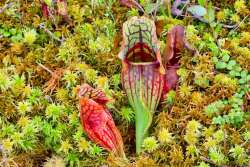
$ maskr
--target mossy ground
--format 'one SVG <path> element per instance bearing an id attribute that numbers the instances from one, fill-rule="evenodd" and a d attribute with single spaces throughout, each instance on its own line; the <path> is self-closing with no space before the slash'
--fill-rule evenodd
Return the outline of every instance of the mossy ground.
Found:
<path id="1" fill-rule="evenodd" d="M 212 4 L 218 8 L 208 17 L 214 17 L 210 24 L 205 23 L 187 16 L 179 18 L 170 16 L 166 7 L 157 13 L 156 19 L 162 21 L 158 28 L 162 28 L 158 38 L 162 44 L 161 49 L 165 48 L 165 33 L 174 25 L 181 24 L 185 26 L 186 39 L 198 52 L 196 56 L 184 51 L 181 57 L 181 66 L 178 72 L 180 77 L 178 89 L 169 93 L 165 101 L 161 103 L 155 115 L 150 131 L 150 136 L 144 143 L 144 151 L 140 156 L 135 156 L 134 114 L 122 89 L 120 81 L 121 62 L 117 57 L 122 39 L 121 34 L 122 23 L 132 16 L 140 14 L 134 9 L 129 9 L 120 5 L 119 1 L 110 0 L 78 1 L 68 0 L 68 14 L 72 21 L 66 23 L 62 17 L 56 15 L 52 18 L 46 18 L 42 17 L 41 5 L 39 0 L 30 1 L 24 0 L 14 1 L 10 0 L 11 6 L 0 14 L 0 141 L 0 166 L 6 167 L 11 166 L 28 167 L 43 166 L 48 167 L 81 166 L 100 166 L 108 164 L 112 166 L 130 166 L 112 158 L 107 152 L 91 142 L 83 131 L 78 115 L 79 107 L 76 91 L 78 85 L 85 83 L 102 88 L 109 97 L 113 99 L 108 105 L 114 119 L 123 137 L 126 155 L 131 166 L 142 166 L 149 167 L 153 166 L 190 167 L 197 166 L 201 167 L 214 166 L 250 166 L 250 109 L 249 104 L 250 96 L 249 92 L 250 72 L 250 29 L 249 2 L 244 0 L 230 1 L 216 1 Z M 231 29 L 224 26 L 228 24 L 237 26 Z M 0 1 L 1 10 L 4 6 L 6 1 Z M 194 5 L 204 1 L 192 1 Z M 204 0 L 206 9 L 209 3 Z M 147 0 L 141 3 L 147 5 Z"/>

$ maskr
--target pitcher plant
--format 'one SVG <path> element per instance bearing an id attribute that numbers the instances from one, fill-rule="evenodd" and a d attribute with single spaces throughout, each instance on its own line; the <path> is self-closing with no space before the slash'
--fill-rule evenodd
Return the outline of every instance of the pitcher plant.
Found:
<path id="1" fill-rule="evenodd" d="M 78 96 L 80 100 L 80 119 L 84 129 L 90 139 L 95 143 L 101 146 L 113 154 L 117 157 L 125 158 L 125 155 L 123 147 L 123 143 L 121 135 L 113 120 L 112 116 L 106 107 L 106 103 L 110 100 L 106 96 L 102 90 L 93 88 L 87 84 L 84 84 L 78 88 Z"/>
<path id="2" fill-rule="evenodd" d="M 123 41 L 121 50 L 118 56 L 122 61 L 123 66 L 122 73 L 122 84 L 125 91 L 127 95 L 129 101 L 135 112 L 136 140 L 136 152 L 139 154 L 141 151 L 141 147 L 144 139 L 147 135 L 147 133 L 152 121 L 153 114 L 155 111 L 161 98 L 163 88 L 164 84 L 164 77 L 165 71 L 161 61 L 161 57 L 158 43 L 156 35 L 156 28 L 154 22 L 149 19 L 145 17 L 134 17 L 127 21 L 123 25 Z"/>

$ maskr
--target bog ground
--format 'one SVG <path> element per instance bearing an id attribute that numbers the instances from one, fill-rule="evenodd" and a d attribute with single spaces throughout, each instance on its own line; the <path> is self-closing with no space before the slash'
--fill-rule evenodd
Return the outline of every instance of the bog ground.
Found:
<path id="1" fill-rule="evenodd" d="M 0 0 L 0 167 L 86 167 L 90 166 L 105 167 L 249 167 L 250 161 L 250 30 L 250 0 L 223 0 L 219 1 L 199 0 L 186 1 L 156 0 L 83 0 Z M 139 88 L 126 82 L 125 64 L 130 61 L 137 63 L 154 61 L 160 57 L 151 57 L 159 50 L 163 64 L 159 75 L 163 75 L 163 67 L 168 77 L 169 90 L 164 98 L 159 95 L 156 99 L 152 94 L 153 103 L 156 107 L 153 112 L 137 111 L 147 105 L 141 97 L 133 104 L 133 95 Z M 100 129 L 85 128 L 79 116 L 81 112 L 85 112 L 87 102 L 79 100 L 84 91 L 80 92 L 82 84 L 88 84 L 90 92 L 88 98 L 100 103 L 94 105 L 102 109 L 103 115 L 99 117 L 101 121 L 108 118 L 109 130 L 103 129 L 107 135 L 105 139 L 94 138 L 100 134 Z M 139 47 L 135 44 L 125 45 L 123 39 L 142 40 L 151 39 L 153 33 L 157 33 L 157 43 L 151 42 L 139 46 L 147 53 L 155 52 L 144 59 L 139 56 L 132 60 L 128 47 L 137 52 Z M 152 29 L 142 30 L 132 21 L 127 23 L 136 27 L 123 29 L 123 24 L 135 16 L 143 16 L 147 21 L 140 21 L 148 27 L 155 26 L 156 32 Z M 140 121 L 145 125 L 143 132 L 135 131 Z M 106 141 L 117 141 L 113 148 Z M 169 57 L 169 48 L 173 49 L 173 57 Z M 138 38 L 134 33 L 145 32 Z M 184 28 L 184 35 L 178 35 L 182 32 L 180 27 Z M 92 131 L 96 136 L 91 137 Z M 121 50 L 123 54 L 117 55 Z M 123 147 L 120 139 L 121 134 Z"/>

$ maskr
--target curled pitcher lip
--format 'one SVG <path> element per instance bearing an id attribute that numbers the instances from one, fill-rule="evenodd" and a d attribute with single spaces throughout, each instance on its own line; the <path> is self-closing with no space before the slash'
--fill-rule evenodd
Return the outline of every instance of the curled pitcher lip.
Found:
<path id="1" fill-rule="evenodd" d="M 159 65 L 160 67 L 160 63 L 158 61 L 148 62 L 135 62 L 127 61 L 126 63 L 130 65 L 137 66 L 142 66 L 153 65 L 151 66 L 155 65 Z"/>

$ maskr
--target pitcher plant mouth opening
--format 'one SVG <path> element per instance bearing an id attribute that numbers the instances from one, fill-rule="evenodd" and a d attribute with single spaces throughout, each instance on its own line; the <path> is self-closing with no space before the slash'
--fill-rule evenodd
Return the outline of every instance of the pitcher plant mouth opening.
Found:
<path id="1" fill-rule="evenodd" d="M 126 53 L 126 58 L 125 60 L 132 63 L 145 63 L 157 61 L 156 56 L 152 50 L 152 49 L 149 48 L 147 44 L 139 42 L 137 43 L 133 46 L 133 47 L 129 49 L 127 55 Z"/>

